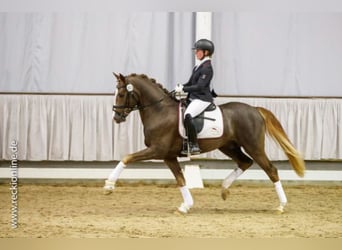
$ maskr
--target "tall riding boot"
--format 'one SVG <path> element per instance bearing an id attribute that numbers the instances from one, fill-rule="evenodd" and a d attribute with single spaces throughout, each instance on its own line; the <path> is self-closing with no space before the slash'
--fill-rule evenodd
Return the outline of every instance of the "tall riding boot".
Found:
<path id="1" fill-rule="evenodd" d="M 200 154 L 200 149 L 197 140 L 197 133 L 194 125 L 192 116 L 189 114 L 187 114 L 184 121 L 184 126 L 185 126 L 188 139 L 189 150 L 187 151 L 182 151 L 182 154 L 188 154 L 188 151 L 189 151 L 190 154 Z"/>

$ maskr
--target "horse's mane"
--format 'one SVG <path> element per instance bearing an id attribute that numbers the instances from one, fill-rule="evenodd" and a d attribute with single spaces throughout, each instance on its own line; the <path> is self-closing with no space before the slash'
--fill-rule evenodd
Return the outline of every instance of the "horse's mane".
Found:
<path id="1" fill-rule="evenodd" d="M 126 77 L 135 77 L 140 78 L 147 81 L 152 84 L 154 84 L 158 87 L 167 95 L 173 99 L 177 101 L 178 101 L 172 93 L 173 92 L 169 92 L 166 88 L 164 88 L 162 84 L 159 83 L 153 78 L 148 77 L 146 74 L 139 74 L 133 73 Z"/>

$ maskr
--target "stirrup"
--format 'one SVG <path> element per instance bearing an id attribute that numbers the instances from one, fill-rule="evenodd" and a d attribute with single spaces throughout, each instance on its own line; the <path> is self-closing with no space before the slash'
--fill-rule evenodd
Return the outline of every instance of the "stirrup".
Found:
<path id="1" fill-rule="evenodd" d="M 183 142 L 183 146 L 181 152 L 182 155 L 185 155 L 189 157 L 191 154 L 189 147 L 189 143 L 187 139 L 184 139 Z"/>

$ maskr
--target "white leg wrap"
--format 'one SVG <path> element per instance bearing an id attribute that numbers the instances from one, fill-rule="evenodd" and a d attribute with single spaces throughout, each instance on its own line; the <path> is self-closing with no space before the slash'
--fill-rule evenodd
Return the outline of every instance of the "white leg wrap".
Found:
<path id="1" fill-rule="evenodd" d="M 232 171 L 234 172 L 232 172 L 228 175 L 229 176 L 225 178 L 222 184 L 222 187 L 226 189 L 230 187 L 233 182 L 243 173 L 243 170 L 239 168 L 237 168 Z"/>
<path id="2" fill-rule="evenodd" d="M 194 204 L 192 196 L 189 190 L 186 186 L 184 186 L 180 188 L 181 193 L 184 201 L 180 206 L 178 209 L 179 211 L 183 213 L 187 213 L 193 205 Z"/>
<path id="3" fill-rule="evenodd" d="M 286 205 L 287 201 L 287 199 L 281 183 L 280 181 L 274 183 L 276 191 L 277 194 L 280 202 L 280 206 L 284 207 Z"/>
<path id="4" fill-rule="evenodd" d="M 120 162 L 111 173 L 108 178 L 105 182 L 105 184 L 103 188 L 104 190 L 104 194 L 108 194 L 112 193 L 115 188 L 115 184 L 116 182 L 123 170 L 126 165 L 124 164 L 120 161 Z"/>
<path id="5" fill-rule="evenodd" d="M 126 165 L 122 162 L 120 161 L 113 171 L 111 173 L 108 178 L 108 179 L 110 182 L 114 182 L 114 184 L 119 177 L 123 170 Z"/>

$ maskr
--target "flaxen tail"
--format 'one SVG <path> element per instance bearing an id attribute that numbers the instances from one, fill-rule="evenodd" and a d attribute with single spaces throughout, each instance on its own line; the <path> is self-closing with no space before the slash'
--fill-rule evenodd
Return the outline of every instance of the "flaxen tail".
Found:
<path id="1" fill-rule="evenodd" d="M 266 109 L 261 107 L 257 107 L 257 109 L 263 118 L 265 122 L 266 128 L 267 133 L 279 144 L 287 156 L 294 170 L 298 176 L 303 177 L 305 170 L 305 164 L 303 158 L 290 141 L 278 119 L 273 115 L 273 113 Z"/>

